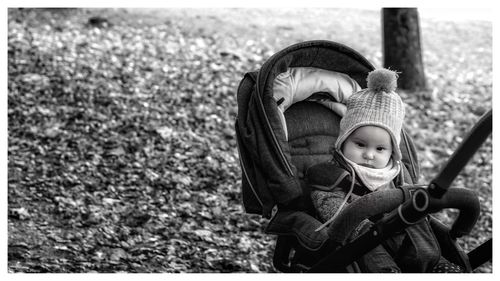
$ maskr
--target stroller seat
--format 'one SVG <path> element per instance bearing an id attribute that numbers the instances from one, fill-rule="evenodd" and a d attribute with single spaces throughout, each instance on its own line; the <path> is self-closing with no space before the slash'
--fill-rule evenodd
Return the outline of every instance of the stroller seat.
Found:
<path id="1" fill-rule="evenodd" d="M 326 256 L 346 248 L 328 236 L 326 229 L 315 231 L 322 223 L 316 219 L 310 196 L 310 191 L 304 179 L 307 169 L 312 166 L 332 159 L 334 146 L 339 130 L 341 108 L 330 106 L 324 103 L 325 97 L 338 103 L 343 96 L 325 92 L 319 86 L 304 95 L 288 95 L 288 91 L 277 94 L 274 82 L 299 68 L 310 70 L 318 69 L 333 72 L 344 81 L 338 84 L 352 86 L 352 92 L 356 89 L 356 84 L 362 88 L 366 87 L 366 76 L 374 68 L 365 58 L 355 51 L 343 45 L 328 41 L 308 41 L 291 46 L 273 55 L 258 72 L 247 73 L 241 82 L 238 91 L 238 115 L 235 125 L 242 172 L 242 188 L 243 202 L 246 212 L 258 214 L 270 219 L 266 232 L 277 236 L 273 260 L 274 267 L 283 272 L 302 272 L 317 269 Z M 450 235 L 450 229 L 430 217 L 430 224 L 440 245 L 442 255 L 448 260 L 459 265 L 468 273 L 472 270 L 466 255 Z M 402 161 L 409 173 L 409 178 L 415 183 L 420 175 L 415 145 L 403 128 L 400 148 L 403 157 Z M 478 209 L 472 197 L 469 219 L 461 221 L 464 233 L 471 230 L 467 227 L 476 222 Z M 359 272 L 355 265 L 342 268 L 332 268 L 333 272 Z M 345 84 L 350 79 L 355 82 Z M 467 196 L 475 197 L 470 192 Z M 312 83 L 317 86 L 323 83 Z"/>

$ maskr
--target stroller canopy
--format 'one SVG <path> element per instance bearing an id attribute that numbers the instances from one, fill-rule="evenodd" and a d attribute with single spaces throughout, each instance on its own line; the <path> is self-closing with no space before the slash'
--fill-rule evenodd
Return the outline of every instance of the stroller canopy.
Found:
<path id="1" fill-rule="evenodd" d="M 302 193 L 296 167 L 292 164 L 286 129 L 283 119 L 283 110 L 280 110 L 273 91 L 274 83 L 277 77 L 293 68 L 319 69 L 343 75 L 352 81 L 353 89 L 366 87 L 366 78 L 368 73 L 374 69 L 373 65 L 355 50 L 341 44 L 329 41 L 320 40 L 299 43 L 284 49 L 268 59 L 257 73 L 248 73 L 238 87 L 238 115 L 236 127 L 241 164 L 243 172 L 243 199 L 246 211 L 252 213 L 260 213 L 266 217 L 270 216 L 273 206 L 280 203 L 284 204 L 301 196 Z"/>

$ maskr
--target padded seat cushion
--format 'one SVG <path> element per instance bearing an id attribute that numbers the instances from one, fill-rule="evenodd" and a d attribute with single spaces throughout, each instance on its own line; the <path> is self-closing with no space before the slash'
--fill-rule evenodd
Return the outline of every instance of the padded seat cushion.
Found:
<path id="1" fill-rule="evenodd" d="M 290 150 L 291 150 L 292 162 L 297 169 L 299 177 L 302 179 L 306 170 L 311 166 L 318 163 L 331 160 L 334 150 L 334 145 L 338 135 L 340 122 L 341 117 L 329 109 L 322 105 L 315 102 L 305 101 L 292 105 L 285 113 L 285 117 L 288 129 Z"/>

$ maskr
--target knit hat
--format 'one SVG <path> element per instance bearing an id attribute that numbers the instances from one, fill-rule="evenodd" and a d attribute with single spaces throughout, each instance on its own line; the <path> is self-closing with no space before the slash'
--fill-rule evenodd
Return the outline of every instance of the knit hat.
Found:
<path id="1" fill-rule="evenodd" d="M 386 130 L 391 137 L 393 145 L 393 160 L 398 161 L 402 158 L 399 146 L 401 139 L 401 131 L 405 112 L 403 103 L 399 95 L 395 92 L 398 76 L 396 72 L 386 69 L 378 69 L 369 73 L 367 79 L 367 88 L 357 92 L 349 97 L 346 104 L 347 110 L 342 120 L 341 118 L 339 135 L 335 145 L 336 149 L 340 152 L 343 143 L 353 131 L 362 126 L 371 125 L 380 127 Z"/>

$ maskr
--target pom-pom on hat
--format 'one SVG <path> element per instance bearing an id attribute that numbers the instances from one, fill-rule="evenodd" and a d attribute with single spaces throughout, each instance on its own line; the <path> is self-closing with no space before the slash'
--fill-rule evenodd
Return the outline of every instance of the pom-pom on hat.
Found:
<path id="1" fill-rule="evenodd" d="M 355 93 L 349 97 L 346 104 L 347 110 L 342 120 L 341 118 L 339 135 L 335 145 L 336 149 L 340 151 L 344 142 L 353 131 L 360 127 L 369 125 L 381 127 L 387 131 L 391 137 L 393 144 L 393 152 L 392 156 L 393 160 L 398 161 L 402 158 L 399 146 L 401 139 L 401 131 L 405 112 L 403 103 L 399 95 L 395 92 L 397 85 L 397 80 L 398 76 L 396 72 L 386 69 L 378 69 L 369 73 L 367 79 L 367 88 Z"/>

